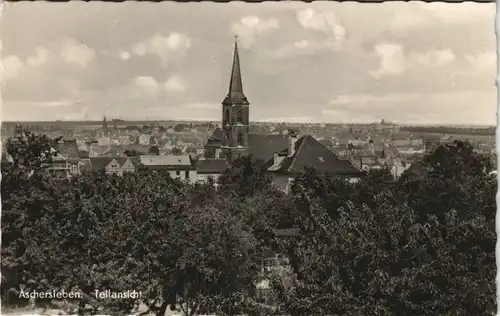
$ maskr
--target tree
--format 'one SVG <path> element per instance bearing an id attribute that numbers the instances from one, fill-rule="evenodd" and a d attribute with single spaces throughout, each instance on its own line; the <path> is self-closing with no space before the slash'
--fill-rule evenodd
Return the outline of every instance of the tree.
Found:
<path id="1" fill-rule="evenodd" d="M 235 195 L 240 197 L 253 196 L 256 192 L 269 189 L 272 183 L 270 178 L 260 164 L 250 155 L 239 158 L 233 161 L 230 169 L 228 169 L 220 176 L 219 181 L 220 186 L 219 189 L 222 194 Z"/>
<path id="2" fill-rule="evenodd" d="M 6 148 L 7 154 L 12 158 L 12 167 L 16 170 L 29 172 L 34 171 L 38 171 L 45 168 L 45 167 L 57 153 L 54 148 L 55 148 L 57 143 L 62 137 L 55 139 L 51 139 L 44 135 L 35 134 L 25 130 L 21 135 L 15 138 L 9 138 L 7 141 Z"/>
<path id="3" fill-rule="evenodd" d="M 294 276 L 294 287 L 288 288 L 275 281 L 274 288 L 280 296 L 280 313 L 289 312 L 293 315 L 315 314 L 358 315 L 485 315 L 493 313 L 495 307 L 494 292 L 495 261 L 494 254 L 495 240 L 494 225 L 496 180 L 485 173 L 488 169 L 488 162 L 476 154 L 465 144 L 456 144 L 436 151 L 423 159 L 422 174 L 405 178 L 397 183 L 375 178 L 371 179 L 382 187 L 373 192 L 373 200 L 367 202 L 362 195 L 353 195 L 332 213 L 331 205 L 321 199 L 330 195 L 326 181 L 299 181 L 294 191 L 297 210 L 295 217 L 301 235 L 280 244 L 282 251 L 288 254 Z M 320 176 L 309 175 L 309 179 L 317 180 Z"/>
<path id="4" fill-rule="evenodd" d="M 177 147 L 173 147 L 171 150 L 171 154 L 176 155 L 182 155 L 182 151 L 181 149 Z"/>
<path id="5" fill-rule="evenodd" d="M 124 151 L 124 154 L 128 157 L 136 157 L 142 155 L 144 155 L 144 153 L 136 150 L 132 150 L 128 149 Z"/>
<path id="6" fill-rule="evenodd" d="M 253 295 L 258 266 L 255 261 L 257 243 L 252 231 L 241 216 L 230 211 L 239 207 L 228 203 L 216 203 L 214 189 L 208 186 L 191 187 L 169 177 L 167 173 L 161 171 L 153 172 L 147 170 L 121 177 L 96 173 L 77 176 L 69 180 L 56 178 L 44 173 L 29 177 L 8 177 L 7 182 L 2 182 L 3 209 L 2 218 L 3 243 L 2 252 L 2 293 L 4 302 L 18 298 L 20 289 L 44 291 L 56 290 L 79 291 L 85 297 L 78 306 L 69 306 L 69 312 L 118 314 L 129 313 L 141 302 L 149 306 L 151 311 L 162 315 L 169 306 L 180 311 L 185 315 L 192 315 L 197 311 L 201 313 L 217 311 L 224 313 L 240 313 Z M 93 295 L 95 289 L 117 292 L 133 289 L 143 292 L 143 297 L 119 300 L 97 300 Z"/>
<path id="7" fill-rule="evenodd" d="M 159 150 L 157 146 L 154 146 L 150 147 L 150 148 L 148 152 L 149 155 L 158 155 L 160 154 Z"/>

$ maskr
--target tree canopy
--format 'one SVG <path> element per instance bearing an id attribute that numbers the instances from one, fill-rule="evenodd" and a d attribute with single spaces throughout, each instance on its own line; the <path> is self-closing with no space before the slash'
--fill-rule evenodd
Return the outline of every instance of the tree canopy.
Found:
<path id="1" fill-rule="evenodd" d="M 296 176 L 289 194 L 277 190 L 264 170 L 250 157 L 239 158 L 221 177 L 217 188 L 210 184 L 188 185 L 170 177 L 168 172 L 145 170 L 121 176 L 91 173 L 74 176 L 70 179 L 57 177 L 42 167 L 50 161 L 54 142 L 44 136 L 31 134 L 6 146 L 13 163 L 2 165 L 2 302 L 3 306 L 26 304 L 19 296 L 20 291 L 72 290 L 81 292 L 85 298 L 67 307 L 73 312 L 124 315 L 144 305 L 150 314 L 163 315 L 166 309 L 174 309 L 183 315 L 217 313 L 221 315 L 249 314 L 253 315 L 290 314 L 296 316 L 331 315 L 489 315 L 495 310 L 495 234 L 494 230 L 496 178 L 488 175 L 491 168 L 488 158 L 475 152 L 470 144 L 458 142 L 440 147 L 420 160 L 399 180 L 394 180 L 388 170 L 372 171 L 357 183 L 308 168 Z M 263 275 L 261 268 L 267 252 L 282 253 L 288 258 L 289 266 L 286 273 Z M 126 299 L 97 299 L 93 294 L 95 289 L 117 291 L 135 290 L 141 292 L 141 297 Z M 274 308 L 258 303 L 259 290 L 254 285 L 264 278 L 270 280 Z M 285 238 L 277 234 L 276 230 L 294 228 L 299 233 Z"/>

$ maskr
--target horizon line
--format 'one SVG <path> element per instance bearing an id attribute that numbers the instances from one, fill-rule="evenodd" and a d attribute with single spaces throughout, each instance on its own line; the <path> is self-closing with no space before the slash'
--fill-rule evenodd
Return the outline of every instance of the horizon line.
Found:
<path id="1" fill-rule="evenodd" d="M 310 124 L 314 125 L 329 124 L 337 125 L 341 124 L 346 125 L 352 125 L 356 124 L 367 125 L 382 125 L 381 121 L 338 121 L 334 122 L 316 121 L 291 121 L 269 120 L 264 119 L 260 120 L 250 121 L 250 123 L 281 124 Z M 451 126 L 486 127 L 496 127 L 496 124 L 484 124 L 458 123 L 423 123 L 401 122 L 386 121 L 383 125 L 406 126 L 430 127 L 433 126 Z M 220 122 L 220 120 L 198 119 L 139 119 L 131 120 L 115 118 L 109 118 L 106 122 L 111 123 L 115 120 L 122 123 L 147 122 L 211 122 L 215 123 Z M 38 120 L 5 120 L 1 123 L 78 123 L 102 123 L 102 120 Z"/>

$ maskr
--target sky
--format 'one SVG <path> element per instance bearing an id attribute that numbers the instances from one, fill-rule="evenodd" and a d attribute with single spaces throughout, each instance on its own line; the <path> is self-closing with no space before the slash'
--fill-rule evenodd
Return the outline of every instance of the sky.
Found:
<path id="1" fill-rule="evenodd" d="M 227 93 L 231 69 L 234 35 L 238 37 L 244 91 L 250 103 L 250 121 L 317 122 L 378 122 L 382 119 L 403 124 L 461 124 L 478 125 L 495 124 L 497 107 L 495 81 L 497 63 L 494 27 L 495 3 L 421 3 L 417 2 L 355 3 L 316 2 L 216 3 L 135 2 L 109 3 L 96 1 L 59 3 L 37 2 L 4 3 L 0 23 L 0 37 L 2 41 L 2 121 L 101 120 L 103 116 L 128 120 L 192 119 L 197 120 L 218 120 L 221 116 L 221 103 Z"/>

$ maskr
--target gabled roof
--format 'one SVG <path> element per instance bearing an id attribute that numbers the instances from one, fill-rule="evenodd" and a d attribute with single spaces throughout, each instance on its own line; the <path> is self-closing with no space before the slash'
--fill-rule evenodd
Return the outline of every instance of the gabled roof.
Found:
<path id="1" fill-rule="evenodd" d="M 139 156 L 141 164 L 146 166 L 151 165 L 191 165 L 191 159 L 189 155 L 165 155 L 161 156 L 157 155 L 143 155 Z"/>
<path id="2" fill-rule="evenodd" d="M 256 160 L 267 161 L 272 158 L 275 152 L 281 152 L 289 147 L 288 146 L 289 140 L 288 136 L 283 135 L 263 134 L 248 134 L 248 140 L 249 146 L 248 153 L 252 155 Z"/>
<path id="3" fill-rule="evenodd" d="M 62 142 L 58 142 L 55 147 L 55 148 L 59 154 L 60 154 L 66 158 L 71 159 L 75 159 L 80 158 L 80 155 L 78 147 L 76 140 L 63 140 Z"/>
<path id="4" fill-rule="evenodd" d="M 100 172 L 105 171 L 106 168 L 111 162 L 116 157 L 92 157 L 88 159 L 90 160 L 91 170 L 94 172 Z"/>
<path id="5" fill-rule="evenodd" d="M 330 140 L 326 139 L 322 139 L 317 141 L 322 144 L 322 145 L 326 147 L 330 147 L 334 145 L 333 144 Z"/>
<path id="6" fill-rule="evenodd" d="M 161 156 L 153 155 L 141 155 L 139 157 L 141 165 L 149 168 L 158 169 L 156 168 L 175 170 L 194 170 L 195 168 L 192 161 L 191 156 L 187 155 L 159 155 Z"/>
<path id="7" fill-rule="evenodd" d="M 215 174 L 224 172 L 225 170 L 229 168 L 229 166 L 226 159 L 205 159 L 203 160 L 199 160 L 196 166 L 197 172 L 199 174 Z"/>
<path id="8" fill-rule="evenodd" d="M 296 173 L 302 171 L 306 166 L 315 168 L 319 172 L 327 172 L 342 175 L 359 175 L 363 173 L 362 171 L 353 166 L 353 164 L 348 160 L 339 159 L 336 155 L 311 136 L 307 135 L 296 141 L 295 146 L 295 153 L 291 156 L 284 159 L 279 168 L 274 172 L 287 174 Z"/>
<path id="9" fill-rule="evenodd" d="M 80 161 L 81 165 L 80 169 L 84 172 L 91 172 L 92 170 L 92 166 L 90 158 L 85 158 Z"/>
<path id="10" fill-rule="evenodd" d="M 215 140 L 222 141 L 223 136 L 222 131 L 220 127 L 216 127 L 218 128 L 215 128 L 209 138 L 209 142 L 211 140 Z"/>

